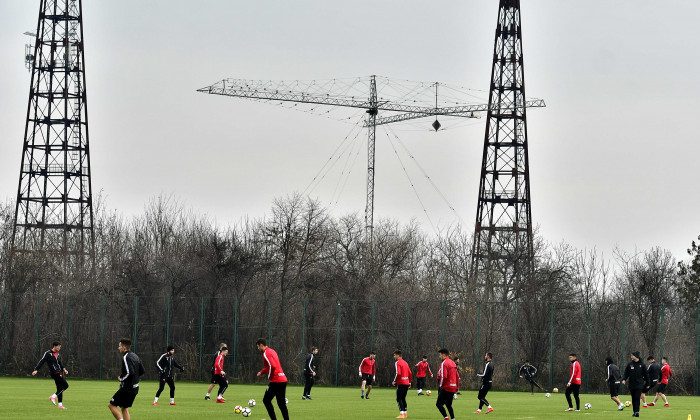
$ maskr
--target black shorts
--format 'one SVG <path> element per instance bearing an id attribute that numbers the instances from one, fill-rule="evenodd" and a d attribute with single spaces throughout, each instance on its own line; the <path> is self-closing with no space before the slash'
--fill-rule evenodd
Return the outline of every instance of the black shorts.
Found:
<path id="1" fill-rule="evenodd" d="M 655 392 L 660 393 L 665 393 L 667 385 L 666 383 L 660 383 L 658 386 L 657 391 Z"/>
<path id="2" fill-rule="evenodd" d="M 611 383 L 613 384 L 609 384 L 609 388 L 610 396 L 613 397 L 617 397 L 619 394 L 620 384 L 618 383 Z"/>
<path id="3" fill-rule="evenodd" d="M 644 392 L 645 394 L 650 393 L 654 393 L 657 391 L 654 391 L 654 390 L 658 384 L 658 382 L 652 382 L 650 386 L 646 387 Z"/>
<path id="4" fill-rule="evenodd" d="M 217 375 L 215 375 L 213 370 L 212 369 L 211 376 L 211 383 L 213 384 L 218 384 Z"/>
<path id="5" fill-rule="evenodd" d="M 120 388 L 114 395 L 110 401 L 111 405 L 123 408 L 127 408 L 132 406 L 135 398 L 138 393 L 138 386 L 137 388 L 133 388 L 133 392 L 129 391 L 124 388 Z"/>
<path id="6" fill-rule="evenodd" d="M 362 373 L 362 381 L 366 381 L 366 385 L 367 385 L 371 386 L 373 381 L 373 375 L 364 373 Z"/>
<path id="7" fill-rule="evenodd" d="M 451 392 L 449 392 L 441 388 L 438 391 L 438 397 L 436 403 L 437 407 L 438 406 L 444 405 L 451 406 L 454 398 L 455 393 Z"/>

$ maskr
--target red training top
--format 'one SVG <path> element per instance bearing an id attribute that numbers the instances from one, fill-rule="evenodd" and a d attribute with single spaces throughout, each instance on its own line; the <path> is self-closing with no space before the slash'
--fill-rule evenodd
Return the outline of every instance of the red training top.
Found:
<path id="1" fill-rule="evenodd" d="M 427 362 L 420 361 L 422 362 L 419 362 L 414 366 L 418 368 L 417 370 L 416 377 L 419 378 L 426 377 L 426 371 L 431 375 L 429 376 L 433 377 L 433 375 Z"/>
<path id="2" fill-rule="evenodd" d="M 214 369 L 214 373 L 218 375 L 222 375 L 223 374 L 224 356 L 223 354 L 219 354 L 216 359 L 215 362 Z"/>
<path id="3" fill-rule="evenodd" d="M 396 374 L 393 382 L 396 382 L 397 385 L 410 385 L 412 378 L 412 373 L 409 367 L 407 362 L 403 359 L 398 359 L 395 364 L 396 370 Z"/>
<path id="4" fill-rule="evenodd" d="M 578 384 L 579 386 L 582 382 L 581 381 L 581 368 L 580 364 L 577 359 L 572 362 L 571 369 L 571 376 L 569 380 L 569 383 L 574 384 Z"/>
<path id="5" fill-rule="evenodd" d="M 277 353 L 272 349 L 267 347 L 263 353 L 264 368 L 259 372 L 261 375 L 267 373 L 270 383 L 282 383 L 287 382 L 286 376 L 282 369 Z"/>
<path id="6" fill-rule="evenodd" d="M 665 364 L 662 368 L 661 370 L 662 376 L 660 383 L 667 384 L 669 379 L 672 375 L 673 374 L 669 364 Z"/>
<path id="7" fill-rule="evenodd" d="M 376 376 L 376 368 L 375 364 L 376 362 L 375 360 L 370 358 L 371 357 L 367 357 L 363 359 L 359 368 L 359 373 L 362 374 L 368 374 L 374 376 Z"/>
<path id="8" fill-rule="evenodd" d="M 454 393 L 458 391 L 459 377 L 455 363 L 450 359 L 450 358 L 446 358 L 440 365 L 437 375 L 438 377 L 438 384 L 439 388 L 443 389 L 448 392 Z"/>

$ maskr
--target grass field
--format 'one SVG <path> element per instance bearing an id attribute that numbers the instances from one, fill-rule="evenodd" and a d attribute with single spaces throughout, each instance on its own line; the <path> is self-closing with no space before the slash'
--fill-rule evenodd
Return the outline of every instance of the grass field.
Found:
<path id="1" fill-rule="evenodd" d="M 106 406 L 119 385 L 117 381 L 69 380 L 70 388 L 65 392 L 64 403 L 69 410 L 60 411 L 50 403 L 48 396 L 55 390 L 53 380 L 45 378 L 0 378 L 0 419 L 31 419 L 50 418 L 81 419 L 112 418 Z M 176 406 L 169 406 L 168 386 L 162 393 L 159 407 L 151 406 L 158 386 L 154 381 L 142 381 L 139 395 L 130 411 L 133 419 L 192 419 L 243 418 L 232 411 L 236 404 L 245 405 L 251 397 L 258 402 L 250 419 L 269 419 L 262 402 L 265 385 L 231 385 L 226 392 L 227 404 L 219 404 L 203 400 L 208 384 L 176 382 Z M 359 388 L 314 387 L 312 391 L 313 401 L 301 401 L 301 386 L 288 386 L 287 391 L 289 413 L 292 419 L 336 419 L 389 420 L 398 415 L 394 388 L 373 388 L 370 401 L 360 399 Z M 564 413 L 567 406 L 564 394 L 558 393 L 547 399 L 542 392 L 531 396 L 527 393 L 493 392 L 487 395 L 495 411 L 486 418 L 521 419 L 562 419 L 570 417 L 591 419 L 628 418 L 632 413 L 630 408 L 618 413 L 613 402 L 605 395 L 581 395 L 581 403 L 592 403 L 592 409 L 579 412 Z M 641 417 L 651 419 L 687 419 L 689 414 L 700 420 L 700 399 L 696 397 L 684 397 L 670 396 L 671 408 L 659 406 L 642 409 Z M 442 419 L 435 406 L 436 394 L 418 397 L 412 388 L 408 395 L 408 417 L 412 419 Z M 478 405 L 475 391 L 463 391 L 453 405 L 457 419 L 477 417 L 473 413 Z M 622 396 L 623 401 L 630 398 Z"/>

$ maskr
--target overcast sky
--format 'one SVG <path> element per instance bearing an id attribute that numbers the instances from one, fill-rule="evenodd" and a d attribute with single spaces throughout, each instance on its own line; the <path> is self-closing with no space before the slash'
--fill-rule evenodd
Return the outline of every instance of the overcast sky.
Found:
<path id="1" fill-rule="evenodd" d="M 367 1 L 109 0 L 85 0 L 83 6 L 93 190 L 107 196 L 107 205 L 128 216 L 141 213 L 150 198 L 170 193 L 188 207 L 225 225 L 269 213 L 274 198 L 304 190 L 346 137 L 352 136 L 353 125 L 268 104 L 196 93 L 196 89 L 228 77 L 277 80 L 345 78 L 375 74 L 392 78 L 453 84 L 483 91 L 488 89 L 498 0 Z M 700 235 L 700 139 L 697 128 L 700 92 L 700 49 L 697 42 L 698 1 L 594 0 L 582 1 L 522 0 L 522 18 L 527 96 L 546 99 L 547 108 L 528 111 L 533 222 L 547 240 L 610 253 L 616 245 L 630 252 L 661 245 L 683 259 L 691 241 Z M 378 129 L 375 218 L 391 217 L 407 223 L 414 218 L 428 232 L 460 222 L 472 226 L 475 220 L 485 118 L 475 121 L 441 120 L 446 130 L 431 132 L 432 119 L 391 128 L 457 212 L 452 212 L 407 154 L 397 147 L 403 168 L 384 129 Z M 10 200 L 16 193 L 30 77 L 23 63 L 25 31 L 36 29 L 39 0 L 0 0 L 0 198 Z M 335 216 L 365 211 L 365 145 L 339 199 L 331 201 L 344 178 L 338 169 L 319 182 L 312 195 L 329 206 Z M 412 178 L 422 205 L 406 177 Z"/>

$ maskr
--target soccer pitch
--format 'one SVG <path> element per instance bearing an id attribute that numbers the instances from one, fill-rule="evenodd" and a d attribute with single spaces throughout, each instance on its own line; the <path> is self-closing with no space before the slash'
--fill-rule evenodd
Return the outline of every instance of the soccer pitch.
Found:
<path id="1" fill-rule="evenodd" d="M 5 419 L 78 419 L 112 418 L 106 406 L 118 387 L 118 381 L 69 379 L 69 387 L 63 399 L 68 410 L 58 410 L 47 398 L 55 389 L 53 379 L 43 378 L 0 378 L 0 418 Z M 208 384 L 200 383 L 176 382 L 176 406 L 169 406 L 169 393 L 167 384 L 156 407 L 152 405 L 158 384 L 153 381 L 142 381 L 140 391 L 130 412 L 133 419 L 190 419 L 245 418 L 233 412 L 236 404 L 245 405 L 251 397 L 257 401 L 249 419 L 270 419 L 261 401 L 266 385 L 230 385 L 226 393 L 227 404 L 217 404 L 213 399 L 205 402 L 204 397 Z M 392 419 L 398 415 L 394 388 L 373 388 L 370 400 L 360 399 L 360 388 L 313 387 L 311 401 L 301 401 L 302 386 L 293 385 L 287 388 L 288 407 L 291 419 L 342 419 L 383 420 Z M 532 396 L 524 392 L 491 392 L 487 396 L 495 410 L 486 418 L 529 419 L 557 419 L 574 418 L 599 419 L 631 417 L 630 407 L 619 413 L 614 403 L 605 395 L 597 394 L 581 395 L 581 404 L 592 403 L 592 409 L 565 413 L 567 406 L 564 393 L 552 394 L 552 398 L 545 398 L 544 393 L 538 393 Z M 681 397 L 670 395 L 671 407 L 656 406 L 641 409 L 641 417 L 652 419 L 687 419 L 689 414 L 700 420 L 700 400 L 696 397 Z M 413 388 L 408 395 L 408 419 L 442 419 L 435 405 L 437 394 L 433 388 L 431 396 L 418 396 Z M 474 412 L 478 405 L 475 391 L 463 391 L 453 405 L 457 419 L 472 418 L 477 416 Z M 628 400 L 630 396 L 622 395 L 621 400 Z"/>

